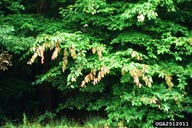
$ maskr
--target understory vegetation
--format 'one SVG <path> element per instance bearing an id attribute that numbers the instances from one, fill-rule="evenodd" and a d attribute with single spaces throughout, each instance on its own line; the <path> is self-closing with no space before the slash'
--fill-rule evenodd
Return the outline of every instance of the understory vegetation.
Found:
<path id="1" fill-rule="evenodd" d="M 111 127 L 107 124 L 106 119 L 102 118 L 98 116 L 93 116 L 88 118 L 82 122 L 80 122 L 70 119 L 70 120 L 66 118 L 61 118 L 58 120 L 53 120 L 48 123 L 43 123 L 39 120 L 34 120 L 34 119 L 30 121 L 26 116 L 27 115 L 24 115 L 22 121 L 23 122 L 17 123 L 11 122 L 7 122 L 1 127 L 6 128 L 107 128 Z M 121 127 L 122 125 L 121 123 L 117 124 Z"/>
<path id="2" fill-rule="evenodd" d="M 50 127 L 102 127 L 106 128 L 110 127 L 139 128 L 154 128 L 154 121 L 164 120 L 169 121 L 192 121 L 192 45 L 192 0 L 81 0 L 1 0 L 0 3 L 0 116 L 0 126 L 9 128 L 20 127 L 20 128 L 29 127 L 33 128 Z"/>

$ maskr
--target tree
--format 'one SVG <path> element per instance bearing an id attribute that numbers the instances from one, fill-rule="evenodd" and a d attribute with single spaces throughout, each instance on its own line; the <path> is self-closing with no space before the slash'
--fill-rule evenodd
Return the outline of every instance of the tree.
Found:
<path id="1" fill-rule="evenodd" d="M 102 0 L 81 0 L 69 1 L 65 0 L 56 2 L 57 3 L 61 2 L 63 6 L 59 8 L 59 12 L 61 16 L 53 20 L 23 14 L 22 19 L 25 15 L 27 20 L 32 16 L 33 22 L 28 20 L 24 29 L 29 29 L 33 32 L 33 36 L 37 35 L 34 42 L 30 44 L 32 56 L 28 64 L 34 63 L 40 56 L 40 61 L 43 65 L 45 59 L 49 58 L 53 61 L 48 62 L 50 67 L 47 71 L 38 76 L 34 84 L 41 84 L 46 81 L 59 90 L 64 94 L 65 100 L 58 106 L 56 113 L 64 109 L 75 109 L 91 111 L 98 111 L 103 110 L 107 115 L 109 124 L 116 126 L 120 124 L 130 127 L 152 127 L 154 120 L 161 120 L 165 119 L 169 120 L 188 119 L 192 111 L 190 108 L 192 102 L 190 93 L 191 87 L 190 88 L 192 74 L 190 57 L 192 51 L 191 22 L 192 10 L 190 7 L 191 1 L 183 0 L 171 1 L 173 0 L 155 1 L 150 0 L 146 1 L 124 1 Z M 22 30 L 27 36 L 31 36 L 28 30 L 26 31 Z M 44 56 L 48 54 L 52 54 L 49 56 Z M 58 5 L 54 8 L 58 9 Z"/>

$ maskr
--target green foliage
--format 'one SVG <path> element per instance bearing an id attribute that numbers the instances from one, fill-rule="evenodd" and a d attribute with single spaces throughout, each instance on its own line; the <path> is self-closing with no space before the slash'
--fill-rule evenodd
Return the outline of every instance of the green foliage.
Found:
<path id="1" fill-rule="evenodd" d="M 184 118 L 183 111 L 184 103 L 188 97 L 185 89 L 188 84 L 186 80 L 190 78 L 190 75 L 185 73 L 187 65 L 190 65 L 190 61 L 187 59 L 191 54 L 191 42 L 190 31 L 187 27 L 183 26 L 177 22 L 163 19 L 160 9 L 166 9 L 167 14 L 176 13 L 176 5 L 171 1 L 155 1 L 124 3 L 126 2 L 110 2 L 97 0 L 93 1 L 75 1 L 75 5 L 71 5 L 66 8 L 61 9 L 61 14 L 63 14 L 64 23 L 73 25 L 72 31 L 76 33 L 60 33 L 52 36 L 46 35 L 42 38 L 37 38 L 33 57 L 31 63 L 34 61 L 36 56 L 40 56 L 43 60 L 44 56 L 41 53 L 47 48 L 55 49 L 51 58 L 57 58 L 59 50 L 64 54 L 63 61 L 65 70 L 68 71 L 66 85 L 70 85 L 72 89 L 86 86 L 87 83 L 92 82 L 94 85 L 101 81 L 101 85 L 105 87 L 99 92 L 104 98 L 98 97 L 93 103 L 92 96 L 97 94 L 92 92 L 91 88 L 85 87 L 87 94 L 80 92 L 73 97 L 69 98 L 61 108 L 69 108 L 73 107 L 79 109 L 84 109 L 88 105 L 88 110 L 98 110 L 104 107 L 108 115 L 109 123 L 117 126 L 120 121 L 127 127 L 152 127 L 152 122 L 155 120 L 168 119 L 173 120 L 179 118 Z M 51 69 L 49 73 L 40 77 L 43 81 L 47 79 L 59 77 L 62 73 L 56 73 Z M 108 79 L 100 80 L 107 75 L 118 76 L 114 83 L 107 84 Z M 98 58 L 93 54 L 97 52 Z M 83 75 L 85 79 L 78 78 Z M 92 93 L 88 98 L 84 95 L 90 95 Z M 153 112 L 158 113 L 154 116 Z M 82 31 L 77 33 L 76 30 Z M 91 72 L 87 75 L 84 73 Z M 72 59 L 69 58 L 70 53 Z M 64 86 L 62 84 L 57 86 Z M 105 92 L 109 94 L 102 94 Z M 147 85 L 148 87 L 142 86 Z"/>
<path id="2" fill-rule="evenodd" d="M 19 52 L 26 51 L 30 46 L 30 45 L 34 40 L 34 38 L 32 37 L 22 37 L 15 35 L 14 34 L 14 30 L 15 32 L 14 26 L 10 24 L 5 24 L 0 26 L 0 43 L 2 47 L 2 49 L 4 48 L 12 52 L 17 53 L 21 53 Z M 4 19 L 2 19 L 1 21 L 0 19 L 0 23 L 4 23 Z M 0 15 L 1 19 L 3 16 L 1 17 Z"/>
<path id="3" fill-rule="evenodd" d="M 19 12 L 19 10 L 24 10 L 24 6 L 21 4 L 22 0 L 2 0 L 0 3 L 1 8 L 0 9 L 1 9 L 0 12 L 1 13 L 5 13 L 5 12 L 1 10 L 6 10 L 7 9 L 14 12 Z"/>
<path id="4" fill-rule="evenodd" d="M 62 7 L 55 6 L 55 10 L 59 9 L 60 17 L 49 18 L 37 15 L 25 14 L 18 14 L 3 16 L 1 22 L 7 24 L 1 26 L 0 34 L 3 47 L 15 53 L 28 50 L 26 55 L 33 55 L 27 64 L 39 63 L 39 57 L 42 65 L 49 65 L 50 68 L 42 74 L 37 75 L 33 84 L 36 85 L 48 82 L 58 89 L 63 95 L 64 100 L 55 111 L 59 112 L 66 109 L 93 111 L 104 111 L 108 118 L 108 124 L 111 126 L 141 127 L 146 128 L 152 127 L 154 120 L 174 120 L 187 119 L 186 115 L 191 115 L 192 96 L 190 96 L 192 72 L 191 68 L 192 64 L 190 59 L 192 52 L 192 35 L 191 21 L 192 10 L 190 6 L 191 1 L 185 0 L 179 0 L 175 1 L 171 0 L 125 1 L 99 0 L 81 0 L 67 1 L 60 0 L 56 2 L 63 3 Z M 51 113 L 46 113 L 41 118 L 52 117 Z"/>
<path id="5" fill-rule="evenodd" d="M 46 112 L 38 117 L 38 122 L 41 123 L 46 120 L 48 119 L 49 120 L 53 120 L 55 118 L 56 114 L 51 112 L 47 112 L 46 110 Z M 24 124 L 25 124 L 25 123 L 24 122 Z"/>

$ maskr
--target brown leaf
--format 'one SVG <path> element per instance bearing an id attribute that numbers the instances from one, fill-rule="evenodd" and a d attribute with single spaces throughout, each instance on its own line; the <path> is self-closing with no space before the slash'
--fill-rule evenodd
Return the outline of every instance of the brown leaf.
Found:
<path id="1" fill-rule="evenodd" d="M 171 74 L 167 74 L 169 75 L 165 75 L 165 79 L 166 83 L 167 84 L 169 89 L 171 89 L 174 85 L 171 80 L 172 80 Z"/>
<path id="2" fill-rule="evenodd" d="M 75 48 L 71 47 L 69 50 L 71 54 L 71 57 L 74 59 L 76 59 L 76 53 Z"/>
<path id="3" fill-rule="evenodd" d="M 95 54 L 96 52 L 96 48 L 92 48 L 92 53 Z"/>
<path id="4" fill-rule="evenodd" d="M 43 46 L 39 46 L 38 51 L 39 55 L 41 58 L 41 62 L 43 65 L 44 61 L 44 50 L 45 50 Z"/>
<path id="5" fill-rule="evenodd" d="M 59 51 L 60 53 L 60 48 L 59 47 L 55 47 L 55 49 L 52 55 L 51 59 L 54 60 L 57 58 Z"/>

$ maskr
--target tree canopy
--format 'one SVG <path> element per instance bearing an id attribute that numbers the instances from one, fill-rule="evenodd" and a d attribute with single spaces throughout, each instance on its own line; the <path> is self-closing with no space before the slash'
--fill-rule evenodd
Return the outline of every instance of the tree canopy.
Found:
<path id="1" fill-rule="evenodd" d="M 11 88 L 22 92 L 17 93 L 27 92 L 31 95 L 39 95 L 31 92 L 35 87 L 44 86 L 43 90 L 48 94 L 45 98 L 52 101 L 47 103 L 50 108 L 44 109 L 57 114 L 65 110 L 76 110 L 93 112 L 96 111 L 105 115 L 110 126 L 116 126 L 120 123 L 128 127 L 139 127 L 146 128 L 153 127 L 154 120 L 190 120 L 192 112 L 191 108 L 192 104 L 191 86 L 192 80 L 192 61 L 190 60 L 192 53 L 192 13 L 192 0 L 121 0 L 117 1 L 111 0 L 37 0 L 33 1 L 27 0 L 3 0 L 0 4 L 0 43 L 2 47 L 2 52 L 0 56 L 0 70 L 9 69 L 6 71 L 1 71 L 1 79 L 7 78 L 11 80 L 10 72 L 18 72 L 22 71 L 13 67 L 24 66 L 21 74 L 25 76 L 26 71 L 31 78 L 26 81 L 23 76 L 21 84 L 17 83 L 8 83 L 5 81 L 0 82 L 3 89 L 0 93 L 3 97 L 8 97 L 13 94 L 14 90 L 9 92 L 5 87 L 8 85 Z M 55 89 L 60 98 L 50 97 L 53 89 Z M 53 100 L 59 99 L 55 106 L 53 106 Z M 28 111 L 30 106 L 26 106 L 24 111 Z M 6 110 L 6 107 L 0 107 L 0 110 Z M 17 77 L 12 80 L 17 82 Z M 5 91 L 10 93 L 5 96 Z M 30 97 L 25 100 L 31 101 Z M 2 113 L 3 116 L 8 113 Z M 2 97 L 1 101 L 4 101 Z"/>

